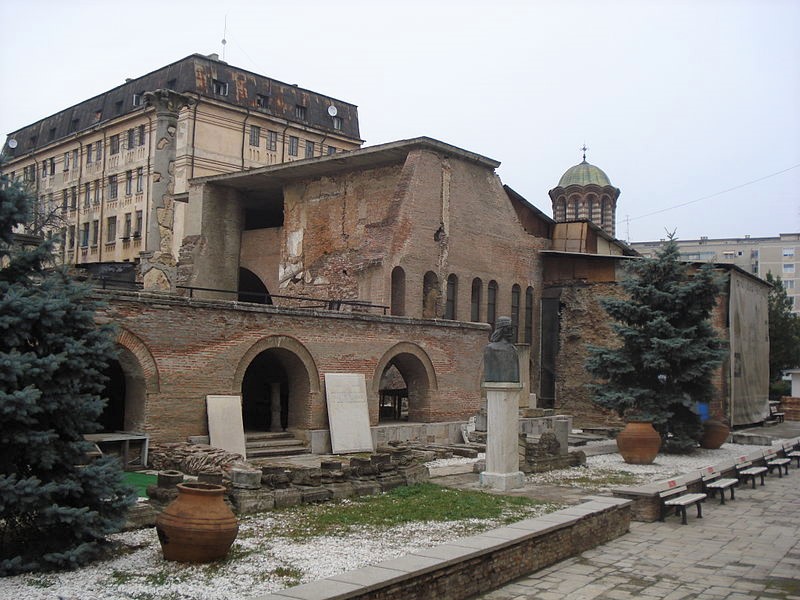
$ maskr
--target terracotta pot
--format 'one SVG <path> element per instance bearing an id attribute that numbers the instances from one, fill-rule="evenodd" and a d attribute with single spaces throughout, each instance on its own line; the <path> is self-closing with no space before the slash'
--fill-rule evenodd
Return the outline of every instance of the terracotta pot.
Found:
<path id="1" fill-rule="evenodd" d="M 630 421 L 618 435 L 616 439 L 619 452 L 627 464 L 652 464 L 661 446 L 661 438 L 650 422 L 638 422 Z"/>
<path id="2" fill-rule="evenodd" d="M 730 429 L 726 424 L 719 420 L 711 418 L 707 420 L 703 423 L 703 435 L 700 442 L 701 448 L 712 449 L 718 449 L 726 442 L 730 434 Z"/>
<path id="3" fill-rule="evenodd" d="M 165 559 L 181 562 L 209 562 L 225 557 L 238 532 L 238 523 L 236 517 L 224 501 L 224 494 L 226 490 L 224 486 L 205 483 L 184 483 L 177 485 L 178 497 L 156 518 L 156 527 L 163 554 Z"/>

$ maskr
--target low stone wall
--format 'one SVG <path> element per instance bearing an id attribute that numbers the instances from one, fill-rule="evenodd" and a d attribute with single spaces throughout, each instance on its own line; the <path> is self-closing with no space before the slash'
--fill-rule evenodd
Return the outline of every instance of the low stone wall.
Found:
<path id="1" fill-rule="evenodd" d="M 303 598 L 320 600 L 462 600 L 497 588 L 509 582 L 621 536 L 629 530 L 631 501 L 611 497 L 589 496 L 583 504 L 427 549 L 420 550 L 408 555 L 254 599 L 259 600 L 285 600 Z"/>

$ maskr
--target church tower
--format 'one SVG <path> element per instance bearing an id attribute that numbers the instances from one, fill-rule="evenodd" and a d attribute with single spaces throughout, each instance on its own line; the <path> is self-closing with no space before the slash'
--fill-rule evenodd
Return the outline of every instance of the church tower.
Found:
<path id="1" fill-rule="evenodd" d="M 579 220 L 589 220 L 615 238 L 616 206 L 620 190 L 612 185 L 607 175 L 599 168 L 586 162 L 586 147 L 584 146 L 583 162 L 570 168 L 564 173 L 556 187 L 548 192 L 552 202 L 553 217 L 556 222 L 565 222 Z"/>

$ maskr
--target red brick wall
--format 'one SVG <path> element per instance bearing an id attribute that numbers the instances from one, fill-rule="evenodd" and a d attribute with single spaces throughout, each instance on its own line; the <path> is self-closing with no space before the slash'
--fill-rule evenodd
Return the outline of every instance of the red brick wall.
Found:
<path id="1" fill-rule="evenodd" d="M 176 441 L 191 435 L 207 435 L 205 400 L 207 394 L 241 394 L 241 379 L 250 361 L 264 348 L 278 348 L 309 373 L 306 398 L 290 400 L 290 423 L 301 429 L 327 428 L 323 373 L 328 372 L 364 373 L 366 379 L 371 422 L 374 426 L 378 420 L 377 382 L 383 370 L 382 366 L 398 351 L 421 357 L 410 362 L 427 366 L 433 371 L 426 403 L 414 407 L 413 420 L 425 422 L 462 420 L 478 412 L 480 405 L 480 364 L 489 329 L 484 325 L 419 320 L 322 311 L 294 311 L 255 306 L 237 307 L 233 303 L 191 300 L 170 296 L 109 292 L 101 294 L 109 304 L 97 317 L 116 323 L 120 329 L 118 341 L 140 359 L 147 381 L 144 428 L 155 441 Z M 421 365 L 419 374 L 426 376 Z"/>

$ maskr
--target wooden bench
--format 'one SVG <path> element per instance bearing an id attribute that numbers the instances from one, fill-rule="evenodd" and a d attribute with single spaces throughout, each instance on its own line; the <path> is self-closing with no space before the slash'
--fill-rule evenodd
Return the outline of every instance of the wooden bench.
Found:
<path id="1" fill-rule="evenodd" d="M 784 412 L 780 411 L 780 401 L 769 401 L 769 408 L 770 414 L 768 419 L 780 423 L 784 422 L 785 414 Z"/>
<path id="2" fill-rule="evenodd" d="M 773 450 L 764 450 L 764 458 L 766 466 L 770 474 L 772 473 L 773 469 L 777 468 L 779 479 L 783 476 L 782 470 L 785 469 L 785 474 L 788 474 L 789 464 L 791 463 L 791 459 L 786 457 L 778 457 L 777 452 Z"/>
<path id="3" fill-rule="evenodd" d="M 762 486 L 765 486 L 765 476 L 768 471 L 767 466 L 753 466 L 752 461 L 748 460 L 746 456 L 739 456 L 736 461 L 736 467 L 739 479 L 746 485 L 749 478 L 752 482 L 752 488 L 755 489 L 756 483 L 756 476 L 760 476 Z"/>
<path id="4" fill-rule="evenodd" d="M 785 457 L 789 458 L 791 460 L 793 457 L 797 462 L 797 468 L 800 468 L 800 450 L 795 450 L 795 443 L 791 441 L 787 442 L 784 442 L 783 447 Z"/>
<path id="5" fill-rule="evenodd" d="M 725 490 L 729 488 L 731 496 L 731 500 L 735 500 L 734 490 L 735 486 L 739 484 L 739 480 L 735 478 L 722 478 L 720 473 L 716 470 L 714 466 L 707 466 L 701 469 L 701 478 L 704 490 L 709 493 L 710 497 L 714 499 L 717 489 L 720 493 L 720 504 L 725 504 Z"/>
<path id="6" fill-rule="evenodd" d="M 675 506 L 676 514 L 682 516 L 682 524 L 687 524 L 687 515 L 686 510 L 687 506 L 694 504 L 697 509 L 697 519 L 702 518 L 701 504 L 708 496 L 704 493 L 689 493 L 686 486 L 678 486 L 674 480 L 670 480 L 668 483 L 671 487 L 664 491 L 658 493 L 661 504 L 660 516 L 659 520 L 663 522 L 670 508 Z"/>

